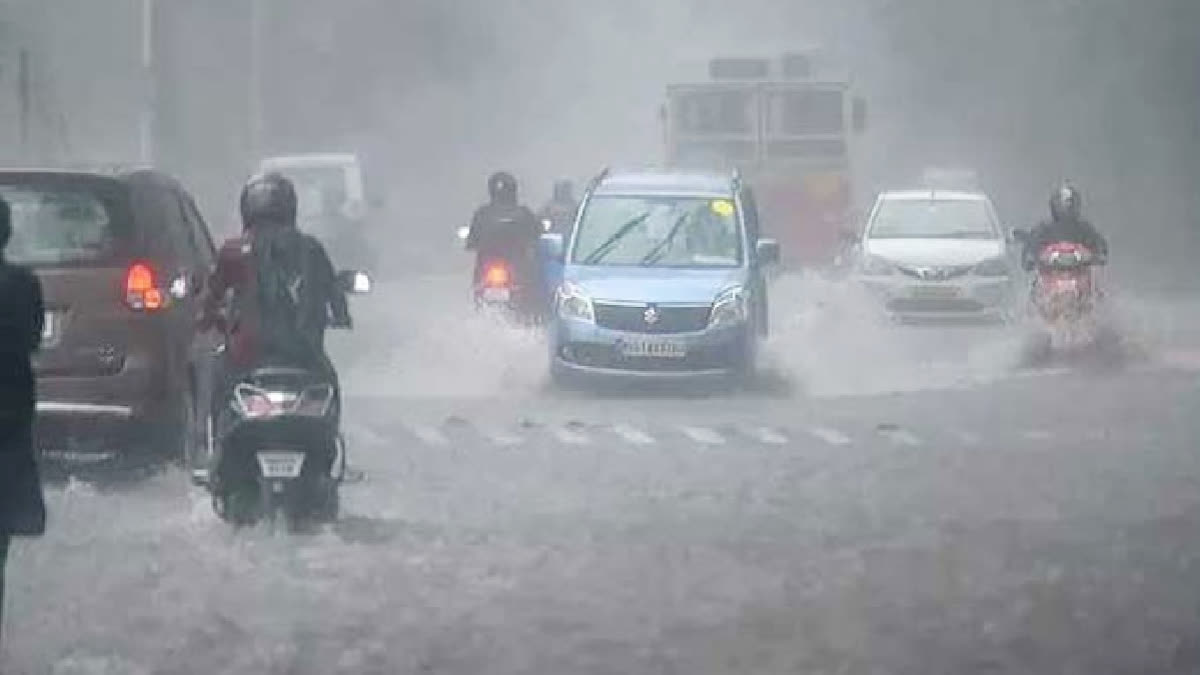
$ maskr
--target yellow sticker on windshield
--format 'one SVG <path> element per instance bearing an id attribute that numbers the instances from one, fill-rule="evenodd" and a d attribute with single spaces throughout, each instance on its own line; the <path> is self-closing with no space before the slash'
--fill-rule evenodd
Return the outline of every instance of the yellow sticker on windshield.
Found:
<path id="1" fill-rule="evenodd" d="M 734 212 L 734 207 L 733 203 L 727 200 L 714 200 L 710 203 L 710 207 L 713 212 L 721 216 L 726 217 L 732 216 Z"/>

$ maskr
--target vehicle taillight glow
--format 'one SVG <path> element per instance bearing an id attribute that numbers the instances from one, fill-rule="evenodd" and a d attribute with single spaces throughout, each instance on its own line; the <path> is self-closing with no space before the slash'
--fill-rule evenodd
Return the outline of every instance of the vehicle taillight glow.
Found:
<path id="1" fill-rule="evenodd" d="M 495 264 L 488 267 L 485 272 L 484 279 L 484 283 L 485 287 L 501 288 L 509 286 L 511 278 L 510 272 L 507 266 L 499 264 Z"/>
<path id="2" fill-rule="evenodd" d="M 130 308 L 137 310 L 157 310 L 164 307 L 164 296 L 158 285 L 153 269 L 145 263 L 134 263 L 127 272 L 125 281 L 126 303 Z"/>

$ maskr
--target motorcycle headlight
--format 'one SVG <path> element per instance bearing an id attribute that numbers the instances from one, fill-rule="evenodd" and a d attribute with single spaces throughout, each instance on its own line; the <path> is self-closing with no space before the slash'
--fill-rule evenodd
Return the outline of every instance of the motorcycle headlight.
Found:
<path id="1" fill-rule="evenodd" d="M 860 267 L 860 272 L 865 275 L 876 276 L 885 276 L 895 274 L 895 266 L 890 262 L 878 256 L 868 255 L 863 258 Z"/>
<path id="2" fill-rule="evenodd" d="M 1008 276 L 1009 272 L 1009 267 L 1007 261 L 1003 258 L 993 258 L 976 265 L 972 272 L 976 275 L 987 277 L 997 277 Z"/>
<path id="3" fill-rule="evenodd" d="M 747 320 L 749 312 L 749 292 L 743 287 L 738 286 L 729 289 L 721 293 L 714 301 L 709 321 L 709 328 L 742 323 Z"/>
<path id="4" fill-rule="evenodd" d="M 576 284 L 569 282 L 564 282 L 557 291 L 557 300 L 558 312 L 561 317 L 579 320 L 591 323 L 595 322 L 594 308 L 591 298 Z"/>

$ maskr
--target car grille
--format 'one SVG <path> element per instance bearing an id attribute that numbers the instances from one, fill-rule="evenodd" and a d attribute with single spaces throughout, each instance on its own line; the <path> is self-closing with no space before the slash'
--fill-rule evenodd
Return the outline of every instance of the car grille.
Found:
<path id="1" fill-rule="evenodd" d="M 898 269 L 904 274 L 913 278 L 928 281 L 941 281 L 960 277 L 969 273 L 973 266 L 943 266 L 939 267 L 933 266 L 924 267 L 912 266 L 898 266 Z"/>
<path id="2" fill-rule="evenodd" d="M 657 317 L 657 321 L 649 322 L 645 319 L 650 305 L 618 305 L 597 302 L 594 306 L 596 324 L 603 328 L 628 332 L 659 334 L 691 332 L 700 331 L 707 327 L 711 309 L 710 305 L 676 306 L 653 306 Z"/>

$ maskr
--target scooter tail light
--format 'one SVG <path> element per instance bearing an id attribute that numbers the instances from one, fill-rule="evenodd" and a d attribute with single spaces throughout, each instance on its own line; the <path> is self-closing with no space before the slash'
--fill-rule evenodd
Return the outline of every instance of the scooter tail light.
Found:
<path id="1" fill-rule="evenodd" d="M 333 401 L 333 388 L 327 384 L 307 388 L 300 396 L 291 414 L 312 417 L 323 417 L 328 413 Z"/>
<path id="2" fill-rule="evenodd" d="M 485 287 L 494 288 L 503 288 L 508 287 L 511 283 L 511 273 L 507 265 L 500 264 L 492 264 L 486 268 L 483 281 Z"/>

